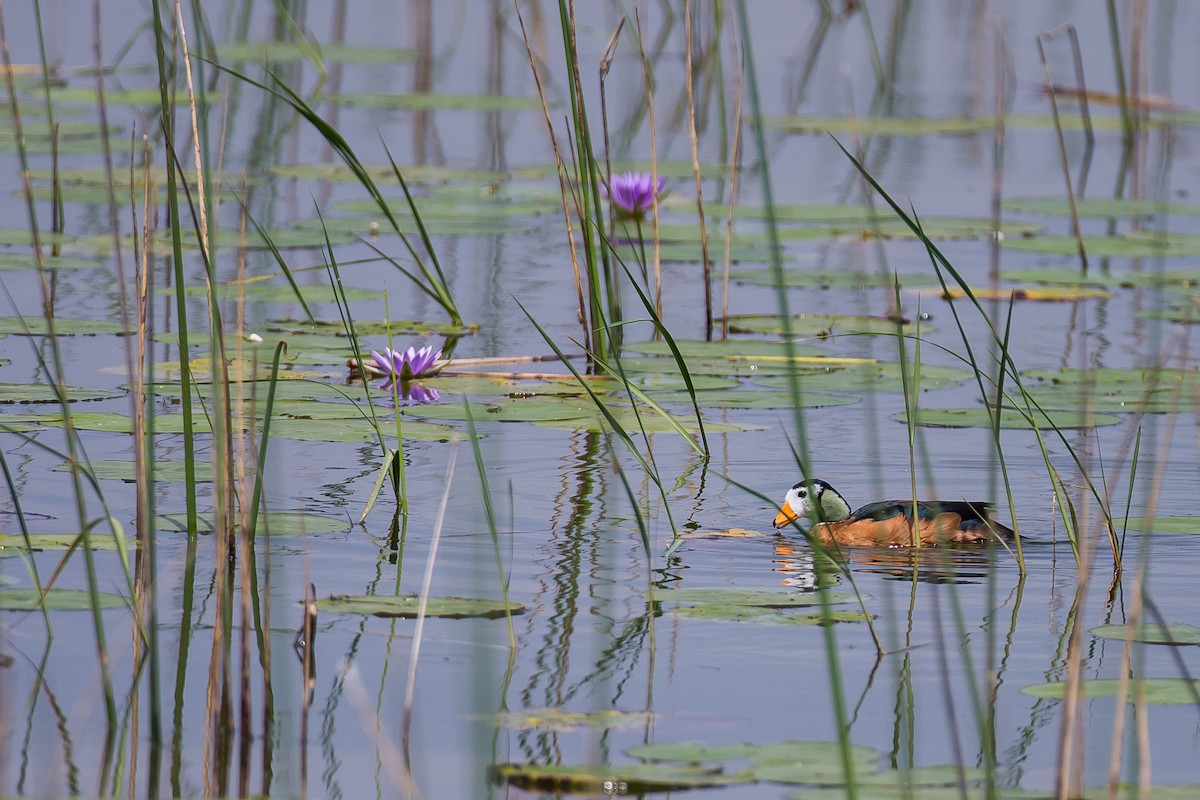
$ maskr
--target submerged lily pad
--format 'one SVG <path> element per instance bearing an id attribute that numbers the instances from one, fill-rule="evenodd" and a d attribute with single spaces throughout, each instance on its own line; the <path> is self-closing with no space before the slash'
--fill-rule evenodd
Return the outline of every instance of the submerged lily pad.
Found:
<path id="1" fill-rule="evenodd" d="M 747 758 L 761 750 L 762 745 L 739 743 L 724 745 L 713 745 L 700 742 L 685 741 L 653 743 L 635 746 L 626 750 L 627 755 L 647 761 L 678 761 L 690 763 L 741 758 Z"/>
<path id="2" fill-rule="evenodd" d="M 838 742 L 810 741 L 786 741 L 764 746 L 750 756 L 757 779 L 781 783 L 840 785 L 845 783 L 841 748 Z M 855 775 L 868 775 L 878 771 L 879 751 L 853 744 L 850 751 L 851 764 Z"/>
<path id="3" fill-rule="evenodd" d="M 774 624 L 808 626 L 823 625 L 827 616 L 820 612 L 809 612 L 805 613 L 785 611 L 779 609 L 743 606 L 698 605 L 696 606 L 681 606 L 674 610 L 677 615 L 697 619 L 737 622 L 748 622 Z M 859 622 L 868 620 L 868 616 L 860 611 L 842 610 L 828 612 L 828 621 L 834 623 Z"/>
<path id="4" fill-rule="evenodd" d="M 894 215 L 891 209 L 858 205 L 828 204 L 775 204 L 769 210 L 764 206 L 737 206 L 734 211 L 736 218 L 765 220 L 772 216 L 780 222 L 829 223 L 857 223 L 864 224 L 873 220 L 891 219 Z"/>
<path id="5" fill-rule="evenodd" d="M 1200 284 L 1200 269 L 1160 270 L 1156 269 L 1138 272 L 1099 272 L 1093 269 L 1083 274 L 1077 266 L 1069 267 L 1046 267 L 1006 270 L 1003 275 L 1005 281 L 1018 282 L 1088 286 L 1127 287 L 1154 285 L 1171 286 L 1194 286 Z"/>
<path id="6" fill-rule="evenodd" d="M 614 414 L 619 424 L 632 436 L 640 435 L 640 427 L 644 427 L 648 433 L 668 432 L 677 433 L 677 429 L 654 410 L 645 410 L 641 412 L 640 419 L 634 416 L 633 412 L 625 409 L 617 409 Z M 601 432 L 609 430 L 609 422 L 599 414 L 595 416 L 561 420 L 540 420 L 533 423 L 541 427 L 560 428 Z M 713 421 L 705 419 L 704 428 L 707 433 L 729 433 L 753 430 L 762 430 L 761 426 L 731 423 L 726 421 Z M 688 433 L 699 433 L 699 427 L 693 415 L 682 414 L 674 417 L 675 422 L 683 427 Z"/>
<path id="7" fill-rule="evenodd" d="M 958 428 L 990 428 L 993 422 L 987 409 L 980 408 L 958 409 L 938 409 L 918 408 L 916 412 L 918 425 L 925 427 Z M 1111 414 L 1099 413 L 1089 413 L 1067 410 L 1055 410 L 1050 412 L 1050 418 L 1035 410 L 1039 429 L 1073 429 L 1097 427 L 1120 424 L 1121 419 Z M 1032 429 L 1030 421 L 1014 409 L 1003 409 L 999 426 L 1003 429 Z M 904 412 L 892 415 L 893 419 L 903 422 L 907 419 Z"/>
<path id="8" fill-rule="evenodd" d="M 71 417 L 72 425 L 78 430 L 103 431 L 131 434 L 133 430 L 133 421 L 131 416 L 122 413 L 80 412 L 72 412 Z M 184 421 L 182 414 L 156 414 L 154 418 L 154 434 L 174 434 L 183 433 Z M 36 423 L 56 427 L 65 425 L 65 419 L 62 414 L 24 415 L 19 421 Z M 192 417 L 192 431 L 198 433 L 211 433 L 208 420 L 201 412 Z"/>
<path id="9" fill-rule="evenodd" d="M 468 181 L 491 182 L 504 180 L 509 177 L 507 173 L 497 171 L 428 165 L 399 164 L 399 168 L 407 183 L 422 183 L 448 181 Z M 284 177 L 322 181 L 345 181 L 358 183 L 359 177 L 344 164 L 301 163 L 278 165 L 269 168 L 270 172 Z M 390 164 L 362 165 L 372 179 L 380 183 L 397 183 L 394 170 Z"/>
<path id="10" fill-rule="evenodd" d="M 1164 626 L 1156 623 L 1144 622 L 1134 630 L 1132 639 L 1139 642 L 1155 644 L 1182 645 L 1200 644 L 1200 627 L 1185 623 L 1171 623 Z M 1091 628 L 1089 632 L 1099 637 L 1124 641 L 1129 635 L 1130 627 L 1126 625 L 1104 625 Z"/>
<path id="11" fill-rule="evenodd" d="M 937 279 L 929 275 L 908 273 L 904 274 L 841 270 L 828 271 L 817 269 L 788 268 L 782 272 L 783 286 L 790 288 L 849 289 L 888 287 L 894 286 L 897 280 L 905 287 L 938 285 Z M 730 271 L 732 279 L 750 284 L 768 286 L 776 286 L 776 277 L 772 269 Z"/>
<path id="12" fill-rule="evenodd" d="M 298 512 L 270 512 L 259 515 L 256 527 L 256 535 L 262 536 L 268 533 L 272 536 L 310 535 L 343 532 L 349 529 L 351 522 L 347 519 L 342 519 L 328 516 Z M 171 532 L 180 533 L 187 532 L 187 518 L 184 512 L 159 515 L 154 521 L 154 530 L 161 532 Z M 214 532 L 214 519 L 212 513 L 199 513 L 197 517 L 197 533 L 206 534 Z"/>
<path id="13" fill-rule="evenodd" d="M 1179 678 L 1147 678 L 1128 680 L 1126 699 L 1130 702 L 1140 701 L 1139 693 L 1144 691 L 1144 701 L 1148 704 L 1191 704 L 1196 702 L 1196 697 L 1200 692 L 1200 680 L 1190 680 Z M 1116 697 L 1120 687 L 1120 681 L 1116 679 L 1089 679 L 1079 685 L 1081 696 L 1089 698 L 1106 697 Z M 1066 682 L 1050 682 L 1022 687 L 1021 692 L 1035 697 L 1049 699 L 1063 699 L 1066 694 Z"/>
<path id="14" fill-rule="evenodd" d="M 42 593 L 33 588 L 0 588 L 0 609 L 29 611 L 44 608 L 49 611 L 70 610 L 90 610 L 94 607 L 91 594 L 87 590 L 67 589 L 54 587 Z M 125 607 L 128 599 L 120 595 L 99 592 L 97 599 L 99 608 L 112 608 Z"/>
<path id="15" fill-rule="evenodd" d="M 569 765 L 532 765 L 507 763 L 492 766 L 491 773 L 495 781 L 534 791 L 560 793 L 640 795 L 644 793 L 714 786 L 721 786 L 752 781 L 754 777 L 750 770 L 726 775 L 719 767 L 708 768 L 692 765 L 668 765 L 646 764 L 603 766 Z"/>
<path id="16" fill-rule="evenodd" d="M 103 261 L 93 258 L 89 258 L 65 256 L 45 256 L 43 260 L 43 265 L 46 269 L 55 270 L 96 268 L 103 265 Z M 37 268 L 37 264 L 32 254 L 28 252 L 2 252 L 0 256 L 0 271 L 33 270 Z"/>
<path id="17" fill-rule="evenodd" d="M 316 601 L 320 611 L 364 614 L 383 617 L 416 618 L 421 600 L 417 594 L 391 596 L 377 595 L 336 595 Z M 521 614 L 526 610 L 524 605 L 510 601 L 507 605 L 501 600 L 453 597 L 429 597 L 426 607 L 426 616 L 450 618 L 485 618 L 494 619 L 506 617 L 506 613 Z"/>
<path id="18" fill-rule="evenodd" d="M 640 727 L 653 720 L 655 714 L 645 711 L 624 711 L 616 709 L 607 709 L 591 712 L 576 712 L 558 708 L 541 708 L 513 710 L 499 713 L 487 718 L 506 728 L 513 729 L 534 729 L 556 731 L 570 731 L 588 728 L 593 729 L 606 729 Z"/>
<path id="19" fill-rule="evenodd" d="M 379 436 L 369 419 L 356 417 L 316 419 L 282 418 L 272 422 L 270 433 L 272 438 L 306 441 L 379 443 Z M 409 441 L 444 442 L 462 438 L 467 434 L 447 426 L 416 419 L 403 419 L 399 425 L 400 437 Z M 394 421 L 380 419 L 380 429 L 386 441 L 396 435 L 397 427 Z"/>
<path id="20" fill-rule="evenodd" d="M 681 355 L 686 359 L 696 358 L 703 359 L 726 358 L 733 360 L 740 360 L 751 357 L 765 357 L 786 358 L 788 354 L 788 348 L 784 342 L 755 339 L 732 339 L 708 341 L 702 340 L 676 339 L 675 344 Z M 652 341 L 627 343 L 623 347 L 624 351 L 653 355 L 670 357 L 674 355 L 666 341 Z M 824 350 L 811 344 L 794 343 L 791 348 L 793 356 L 821 356 L 825 354 Z"/>
<path id="21" fill-rule="evenodd" d="M 0 404 L 14 404 L 59 403 L 60 399 L 54 387 L 46 384 L 20 384 L 0 383 Z M 71 402 L 108 399 L 122 396 L 123 392 L 103 389 L 93 389 L 77 387 L 66 387 L 64 394 L 67 402 Z"/>

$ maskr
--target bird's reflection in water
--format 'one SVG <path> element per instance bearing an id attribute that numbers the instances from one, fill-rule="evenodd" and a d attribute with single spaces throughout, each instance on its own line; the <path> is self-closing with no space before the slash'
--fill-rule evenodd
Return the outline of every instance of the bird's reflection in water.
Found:
<path id="1" fill-rule="evenodd" d="M 976 544 L 949 544 L 933 547 L 841 548 L 839 552 L 854 572 L 877 574 L 888 580 L 924 582 L 938 584 L 972 584 L 984 581 L 993 565 L 992 546 Z M 782 584 L 801 591 L 817 591 L 817 558 L 808 542 L 777 534 L 774 545 L 774 571 L 783 574 Z M 842 577 L 832 565 L 827 575 L 827 585 L 832 586 L 841 583 Z"/>

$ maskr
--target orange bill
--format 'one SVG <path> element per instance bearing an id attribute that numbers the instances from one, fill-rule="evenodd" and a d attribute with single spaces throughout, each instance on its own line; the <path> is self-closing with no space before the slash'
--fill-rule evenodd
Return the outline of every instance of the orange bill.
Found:
<path id="1" fill-rule="evenodd" d="M 797 519 L 796 514 L 789 505 L 784 504 L 781 509 L 780 513 L 776 517 L 774 521 L 774 528 L 779 529 L 786 527 Z"/>

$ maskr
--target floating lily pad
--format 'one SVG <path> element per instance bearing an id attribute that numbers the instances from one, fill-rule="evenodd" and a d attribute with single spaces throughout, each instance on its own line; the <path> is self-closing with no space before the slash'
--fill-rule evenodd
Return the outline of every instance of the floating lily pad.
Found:
<path id="1" fill-rule="evenodd" d="M 598 415 L 575 419 L 553 420 L 540 420 L 533 423 L 541 427 L 560 428 L 601 432 L 610 429 L 607 420 Z M 677 433 L 676 428 L 655 411 L 645 409 L 640 416 L 640 425 L 649 433 L 669 432 Z M 753 430 L 762 430 L 761 426 L 745 424 L 737 424 L 724 421 L 718 422 L 705 419 L 704 424 L 705 431 L 709 434 L 718 433 L 729 433 Z M 639 419 L 630 411 L 619 409 L 614 415 L 621 426 L 631 435 L 637 436 L 640 432 Z M 698 433 L 699 428 L 693 415 L 678 415 L 673 418 L 686 431 L 693 434 Z"/>
<path id="2" fill-rule="evenodd" d="M 490 182 L 504 180 L 509 177 L 507 173 L 491 170 L 456 168 L 432 165 L 408 165 L 400 164 L 399 168 L 407 183 L 423 183 L 447 181 L 469 181 Z M 358 182 L 358 176 L 343 164 L 326 164 L 305 163 L 279 165 L 269 168 L 270 172 L 285 177 L 321 181 L 339 181 Z M 365 169 L 375 182 L 398 184 L 391 164 L 374 165 L 363 165 Z"/>
<path id="3" fill-rule="evenodd" d="M 306 441 L 378 443 L 379 437 L 369 419 L 358 416 L 345 418 L 305 419 L 282 418 L 272 422 L 270 432 L 271 438 Z M 408 418 L 401 421 L 399 430 L 402 438 L 407 441 L 444 442 L 462 438 L 467 434 L 444 425 Z M 380 419 L 380 428 L 385 440 L 394 438 L 397 429 L 395 421 Z"/>
<path id="4" fill-rule="evenodd" d="M 416 618 L 420 605 L 420 597 L 414 594 L 393 596 L 375 595 L 336 595 L 316 601 L 320 611 L 364 614 L 383 617 Z M 506 613 L 521 614 L 526 610 L 522 604 L 510 601 L 507 605 L 501 600 L 453 597 L 429 597 L 426 607 L 426 616 L 450 618 L 483 618 L 494 619 L 506 617 Z"/>
<path id="5" fill-rule="evenodd" d="M 1182 305 L 1159 309 L 1141 310 L 1134 315 L 1140 318 L 1153 319 L 1190 324 L 1200 322 L 1200 307 L 1194 303 L 1190 305 Z"/>
<path id="6" fill-rule="evenodd" d="M 46 269 L 55 270 L 82 269 L 96 268 L 103 265 L 103 261 L 93 258 L 89 258 L 65 256 L 44 256 L 43 265 Z M 12 252 L 0 253 L 0 271 L 34 270 L 38 267 L 33 254 L 26 252 L 18 253 Z"/>
<path id="7" fill-rule="evenodd" d="M 298 512 L 270 512 L 265 514 L 260 514 L 256 526 L 257 535 L 262 536 L 268 533 L 272 536 L 310 535 L 345 532 L 351 525 L 350 520 L 321 515 Z M 182 533 L 187 532 L 187 520 L 185 512 L 158 515 L 154 522 L 155 531 Z M 213 532 L 213 515 L 209 513 L 197 514 L 197 533 L 206 534 Z"/>
<path id="8" fill-rule="evenodd" d="M 71 416 L 72 424 L 77 430 L 104 431 L 124 433 L 129 434 L 133 432 L 133 420 L 129 415 L 115 412 L 108 413 L 94 412 L 73 412 Z M 181 414 L 159 414 L 154 415 L 154 434 L 177 434 L 183 432 L 183 418 Z M 40 416 L 28 415 L 22 421 L 33 422 L 56 427 L 65 425 L 65 418 L 60 414 L 49 414 Z M 195 413 L 192 420 L 192 430 L 197 433 L 211 433 L 207 418 L 202 413 Z"/>
<path id="9" fill-rule="evenodd" d="M 882 317 L 844 315 L 799 314 L 792 317 L 790 326 L 792 335 L 803 336 L 814 335 L 820 337 L 843 334 L 896 334 L 898 328 L 906 335 L 925 335 L 933 328 L 926 322 L 908 322 L 898 325 L 896 321 Z M 731 332 L 783 335 L 782 321 L 778 315 L 730 315 L 729 324 Z"/>
<path id="10" fill-rule="evenodd" d="M 403 94 L 347 94 L 327 96 L 326 100 L 335 104 L 353 107 L 414 110 L 455 109 L 489 111 L 536 109 L 542 107 L 537 97 L 524 97 L 495 94 L 463 94 L 411 92 Z"/>
<path id="11" fill-rule="evenodd" d="M 971 293 L 976 299 L 985 300 L 995 299 L 1005 301 L 1011 300 L 1020 301 L 1062 302 L 1082 300 L 1111 298 L 1113 294 L 1103 289 L 1081 286 L 1059 286 L 1038 288 L 1026 287 L 1004 287 L 1000 288 L 982 287 L 971 287 Z M 949 301 L 966 297 L 966 291 L 958 287 L 948 287 L 944 290 L 939 288 L 920 292 L 923 294 L 941 297 Z"/>
<path id="12" fill-rule="evenodd" d="M 0 383 L 0 404 L 13 404 L 57 403 L 61 400 L 56 393 L 55 388 L 45 384 L 20 384 Z M 64 394 L 67 402 L 72 402 L 107 399 L 123 396 L 122 392 L 110 390 L 73 387 L 66 387 Z"/>
<path id="13" fill-rule="evenodd" d="M 839 391 L 860 393 L 865 391 L 882 392 L 899 392 L 904 390 L 904 381 L 900 364 L 892 362 L 832 365 L 822 370 L 802 372 L 798 383 L 804 390 Z M 954 386 L 974 378 L 974 373 L 968 369 L 930 364 L 913 365 L 908 364 L 908 381 L 915 382 L 924 391 Z M 757 378 L 754 384 L 774 388 L 790 388 L 791 377 L 786 376 Z"/>
<path id="14" fill-rule="evenodd" d="M 1133 631 L 1133 641 L 1156 644 L 1183 645 L 1200 644 L 1200 627 L 1185 623 L 1172 623 L 1164 626 L 1156 623 L 1145 622 Z M 1109 639 L 1126 640 L 1130 629 L 1128 625 L 1104 625 L 1091 628 L 1089 632 L 1096 636 Z"/>
<path id="15" fill-rule="evenodd" d="M 1133 385 L 1144 386 L 1148 384 L 1160 386 L 1189 385 L 1200 380 L 1200 372 L 1194 369 L 1184 369 L 1161 367 L 1133 368 L 1120 368 L 1105 367 L 1094 369 L 1065 368 L 1058 370 L 1024 370 L 1021 374 L 1024 379 L 1067 385 L 1093 384 L 1100 387 Z"/>
<path id="16" fill-rule="evenodd" d="M 925 236 L 931 239 L 973 239 L 993 236 L 995 232 L 992 219 L 986 218 L 957 217 L 922 217 L 918 220 Z M 877 226 L 863 229 L 860 234 L 887 238 L 917 239 L 917 235 L 903 220 L 895 220 Z M 1006 238 L 1021 237 L 1031 237 L 1041 232 L 1045 228 L 1039 224 L 1010 220 L 1002 220 L 1000 231 Z"/>
<path id="17" fill-rule="evenodd" d="M 93 608 L 92 596 L 88 591 L 55 587 L 45 591 L 44 595 L 34 588 L 0 588 L 0 609 L 28 611 L 44 608 L 49 611 L 72 610 L 89 610 Z M 127 598 L 116 594 L 99 593 L 97 598 L 99 608 L 118 608 L 127 606 Z"/>
<path id="18" fill-rule="evenodd" d="M 766 539 L 773 538 L 771 534 L 744 528 L 730 528 L 716 530 L 700 529 L 685 531 L 679 534 L 680 539 L 706 539 L 710 538 L 717 539 L 727 538 L 738 539 Z"/>
<path id="19" fill-rule="evenodd" d="M 1084 274 L 1076 267 L 1047 267 L 1007 270 L 1003 274 L 1005 281 L 1018 282 L 1088 286 L 1128 287 L 1154 285 L 1173 286 L 1191 286 L 1200 285 L 1200 270 L 1194 269 L 1164 270 L 1150 270 L 1139 272 L 1098 272 L 1095 268 Z"/>
<path id="20" fill-rule="evenodd" d="M 740 360 L 750 357 L 764 356 L 779 358 L 786 358 L 789 352 L 785 343 L 755 339 L 732 339 L 708 341 L 700 340 L 676 339 L 675 344 L 684 359 L 699 358 L 703 359 L 724 358 Z M 623 346 L 624 351 L 669 357 L 673 355 L 669 346 L 664 340 L 628 343 Z M 824 350 L 812 344 L 795 343 L 792 347 L 792 356 L 821 356 L 826 354 Z"/>
<path id="21" fill-rule="evenodd" d="M 1010 789 L 995 787 L 990 791 L 985 787 L 934 785 L 907 783 L 903 781 L 903 773 L 899 771 L 880 772 L 877 776 L 856 776 L 856 796 L 862 800 L 1057 800 L 1055 793 L 1020 789 Z M 846 788 L 840 787 L 807 787 L 789 793 L 785 796 L 790 800 L 845 800 Z M 877 779 L 888 783 L 863 783 L 868 779 Z M 920 774 L 924 768 L 917 768 L 908 772 Z M 975 769 L 967 768 L 968 774 L 975 774 Z M 1105 788 L 1099 796 L 1104 796 Z"/>
<path id="22" fill-rule="evenodd" d="M 716 409 L 767 409 L 801 407 L 806 408 L 830 407 L 858 403 L 861 399 L 849 395 L 810 391 L 802 391 L 795 400 L 790 392 L 756 390 L 751 388 L 741 388 L 728 390 L 706 391 L 696 391 L 695 400 L 701 408 Z M 661 404 L 692 404 L 691 396 L 687 392 L 679 391 L 670 393 L 651 393 L 652 399 Z"/>
<path id="23" fill-rule="evenodd" d="M 1200 534 L 1200 516 L 1156 516 L 1152 518 L 1146 517 L 1129 517 L 1126 521 L 1126 525 L 1129 530 L 1147 530 L 1155 532 L 1168 533 Z"/>
<path id="24" fill-rule="evenodd" d="M 476 422 L 510 422 L 578 419 L 596 414 L 594 406 L 586 406 L 568 399 L 542 398 L 528 398 L 482 403 L 471 403 L 470 413 Z M 403 411 L 404 415 L 431 419 L 450 420 L 467 420 L 467 409 L 459 403 L 405 407 Z"/>
<path id="25" fill-rule="evenodd" d="M 805 593 L 771 590 L 747 590 L 717 587 L 712 588 L 696 587 L 658 591 L 653 594 L 656 601 L 696 604 L 710 604 L 724 606 L 759 607 L 770 609 L 791 608 L 817 606 L 821 604 L 820 594 L 815 592 Z M 842 592 L 831 592 L 827 594 L 829 604 L 838 604 L 852 602 L 856 599 L 853 594 Z"/>
<path id="26" fill-rule="evenodd" d="M 1092 257 L 1111 257 L 1144 258 L 1190 256 L 1200 255 L 1200 240 L 1192 241 L 1141 239 L 1122 237 L 1084 236 L 1084 244 L 1087 254 Z M 1025 239 L 1007 238 L 1002 244 L 1007 249 L 1051 254 L 1078 255 L 1078 244 L 1074 236 L 1040 236 Z"/>
<path id="27" fill-rule="evenodd" d="M 720 768 L 707 768 L 691 765 L 662 765 L 650 764 L 603 766 L 567 765 L 529 765 L 512 763 L 493 765 L 491 772 L 494 780 L 528 790 L 559 793 L 637 795 L 648 792 L 666 791 L 711 786 L 721 786 L 752 781 L 754 777 L 750 770 L 726 775 Z"/>
<path id="28" fill-rule="evenodd" d="M 132 461 L 118 460 L 91 461 L 88 466 L 96 478 L 120 480 L 131 483 L 137 481 L 136 466 Z M 185 462 L 177 460 L 154 460 L 153 481 L 158 482 L 182 482 L 186 480 Z M 211 463 L 199 461 L 196 465 L 194 481 L 199 482 L 211 482 L 212 478 Z M 71 466 L 65 462 L 51 468 L 57 472 L 70 472 Z"/>
<path id="29" fill-rule="evenodd" d="M 958 409 L 938 409 L 918 408 L 917 413 L 917 424 L 924 427 L 957 428 L 990 428 L 993 423 L 988 411 L 982 408 Z M 1042 414 L 1034 410 L 1039 420 L 1038 428 L 1044 430 L 1057 428 L 1062 430 L 1097 427 L 1120 424 L 1121 419 L 1111 414 L 1101 413 L 1090 413 L 1067 410 L 1053 410 L 1050 415 L 1054 425 Z M 1031 422 L 1014 409 L 1003 409 L 999 426 L 1003 429 L 1031 429 Z M 903 422 L 907 420 L 904 412 L 892 415 L 893 419 Z"/>
<path id="30" fill-rule="evenodd" d="M 785 222 L 826 223 L 856 223 L 863 224 L 875 220 L 891 219 L 894 215 L 890 208 L 874 208 L 862 205 L 818 204 L 775 204 L 770 210 L 776 221 Z M 764 220 L 769 218 L 768 209 L 764 206 L 737 206 L 734 211 L 737 218 Z"/>
<path id="31" fill-rule="evenodd" d="M 8 550 L 26 550 L 30 547 L 36 551 L 57 551 L 82 546 L 81 534 L 75 533 L 30 533 L 28 544 L 22 534 L 0 534 L 0 552 Z M 93 533 L 89 538 L 93 550 L 117 550 L 120 545 L 134 549 L 137 545 L 136 540 L 125 540 L 120 543 L 110 534 Z"/>
<path id="32" fill-rule="evenodd" d="M 794 288 L 845 289 L 874 288 L 894 285 L 897 280 L 905 287 L 938 285 L 936 278 L 928 275 L 887 273 L 844 270 L 827 271 L 818 269 L 789 268 L 782 272 L 783 287 Z M 776 277 L 773 269 L 731 271 L 731 279 L 755 285 L 776 286 Z"/>
<path id="33" fill-rule="evenodd" d="M 220 288 L 221 299 L 244 298 L 248 301 L 268 303 L 296 302 L 296 292 L 288 283 L 241 282 L 229 281 L 222 284 Z M 300 292 L 306 303 L 310 305 L 336 302 L 334 291 L 328 283 L 304 284 L 299 286 Z M 378 290 L 356 287 L 344 286 L 339 288 L 339 293 L 344 293 L 347 302 L 360 302 L 380 299 L 381 295 Z M 206 287 L 201 284 L 185 286 L 183 290 L 185 295 L 197 297 L 206 297 L 208 293 Z M 173 287 L 169 292 L 174 293 Z"/>
<path id="34" fill-rule="evenodd" d="M 647 761 L 678 761 L 690 763 L 700 763 L 705 761 L 726 760 L 738 758 L 747 758 L 762 749 L 761 745 L 742 743 L 723 745 L 713 745 L 701 742 L 684 741 L 646 744 L 632 747 L 626 750 L 627 755 Z"/>
<path id="35" fill-rule="evenodd" d="M 499 725 L 511 729 L 534 729 L 556 731 L 570 731 L 582 729 L 614 729 L 640 727 L 653 720 L 655 715 L 651 712 L 641 711 L 624 711 L 616 709 L 607 709 L 591 712 L 576 712 L 558 708 L 539 708 L 507 711 L 487 717 Z"/>
<path id="36" fill-rule="evenodd" d="M 260 234 L 256 228 L 246 229 L 244 243 L 240 231 L 236 228 L 217 228 L 215 240 L 210 237 L 210 245 L 222 249 L 239 249 L 243 247 L 252 250 L 266 249 L 271 245 L 278 249 L 321 249 L 327 247 L 327 236 L 330 244 L 344 244 L 356 240 L 353 235 L 333 228 L 321 229 L 319 225 L 307 226 L 296 225 L 295 227 L 268 230 Z M 191 229 L 184 231 L 182 242 L 185 247 L 199 247 L 199 239 Z M 159 234 L 159 247 L 168 248 L 172 245 L 169 232 L 164 231 Z"/>
<path id="37" fill-rule="evenodd" d="M 1069 410 L 1088 409 L 1093 411 L 1117 413 L 1172 413 L 1196 409 L 1200 401 L 1195 392 L 1177 385 L 1141 386 L 1130 384 L 1089 386 L 1064 384 L 1047 384 L 1039 386 L 1025 387 L 1029 395 L 1043 409 Z"/>
<path id="38" fill-rule="evenodd" d="M 140 89 L 123 89 L 119 90 L 105 89 L 103 96 L 107 105 L 127 105 L 156 106 L 161 104 L 161 96 L 158 88 L 144 88 Z M 70 86 L 53 87 L 51 93 L 54 101 L 64 103 L 98 103 L 97 89 L 93 83 Z M 125 149 L 129 146 L 127 141 Z"/>
<path id="39" fill-rule="evenodd" d="M 367 46 L 336 42 L 246 41 L 242 42 L 231 42 L 217 45 L 217 57 L 221 62 L 249 61 L 260 63 L 274 63 L 307 60 L 311 57 L 310 52 L 324 62 L 339 62 L 349 64 L 370 64 L 385 65 L 412 60 L 416 54 L 411 50 Z"/>
<path id="40" fill-rule="evenodd" d="M 825 623 L 825 615 L 820 612 L 802 613 L 769 608 L 746 606 L 699 605 L 695 606 L 681 606 L 673 610 L 677 615 L 697 619 L 733 622 L 750 622 L 770 624 L 809 626 L 821 625 Z M 833 623 L 863 622 L 869 618 L 860 611 L 836 610 L 828 613 L 829 621 Z"/>
<path id="41" fill-rule="evenodd" d="M 1140 699 L 1139 692 L 1144 692 L 1144 701 L 1148 704 L 1191 704 L 1196 702 L 1196 695 L 1200 693 L 1200 680 L 1189 680 L 1178 678 L 1147 678 L 1127 681 L 1127 700 L 1132 703 Z M 1121 683 L 1116 679 L 1093 679 L 1080 682 L 1079 689 L 1082 697 L 1092 698 L 1103 697 L 1116 697 Z M 1066 694 L 1066 682 L 1051 682 L 1021 687 L 1022 692 L 1035 697 L 1049 699 L 1063 699 Z"/>
<path id="42" fill-rule="evenodd" d="M 990 131 L 994 126 L 994 121 L 988 117 L 912 118 L 888 117 L 867 117 L 863 118 L 800 116 L 784 117 L 765 117 L 763 122 L 787 132 L 812 134 L 826 132 L 837 134 L 905 136 L 925 136 L 937 134 L 964 134 Z"/>
<path id="43" fill-rule="evenodd" d="M 763 746 L 750 756 L 757 779 L 785 783 L 840 785 L 845 783 L 841 746 L 835 742 L 819 742 L 786 741 Z M 870 748 L 854 745 L 850 752 L 852 768 L 855 775 L 868 775 L 877 771 L 878 752 Z"/>
<path id="44" fill-rule="evenodd" d="M 1081 217 L 1120 218 L 1146 217 L 1161 214 L 1176 216 L 1200 216 L 1200 206 L 1178 203 L 1168 203 L 1150 199 L 1134 198 L 1077 198 L 1074 202 L 1075 213 Z M 1072 203 L 1065 197 L 1016 197 L 1003 199 L 1004 208 L 1021 213 L 1070 216 Z"/>
<path id="45" fill-rule="evenodd" d="M 55 334 L 59 336 L 89 336 L 119 334 L 124 330 L 119 323 L 107 320 L 87 320 L 55 316 L 53 322 Z M 48 328 L 45 318 L 29 316 L 27 317 L 0 317 L 0 334 L 27 335 L 43 336 L 48 334 Z"/>
<path id="46" fill-rule="evenodd" d="M 478 324 L 454 325 L 449 323 L 409 320 L 365 320 L 355 317 L 353 330 L 358 337 L 416 334 L 422 336 L 460 336 L 475 333 L 479 328 Z M 342 340 L 344 348 L 348 339 L 343 322 L 319 320 L 315 322 L 288 318 L 275 318 L 264 327 L 265 331 L 293 334 L 326 334 Z M 285 299 L 294 299 L 294 293 L 285 295 Z M 399 347 L 402 343 L 393 341 L 393 345 Z"/>

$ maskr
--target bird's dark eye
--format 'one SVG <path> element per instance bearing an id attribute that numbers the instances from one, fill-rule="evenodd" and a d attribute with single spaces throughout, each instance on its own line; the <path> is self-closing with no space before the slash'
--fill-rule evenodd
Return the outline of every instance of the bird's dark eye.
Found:
<path id="1" fill-rule="evenodd" d="M 803 498 L 807 496 L 807 491 L 802 489 L 798 491 L 798 496 Z"/>

